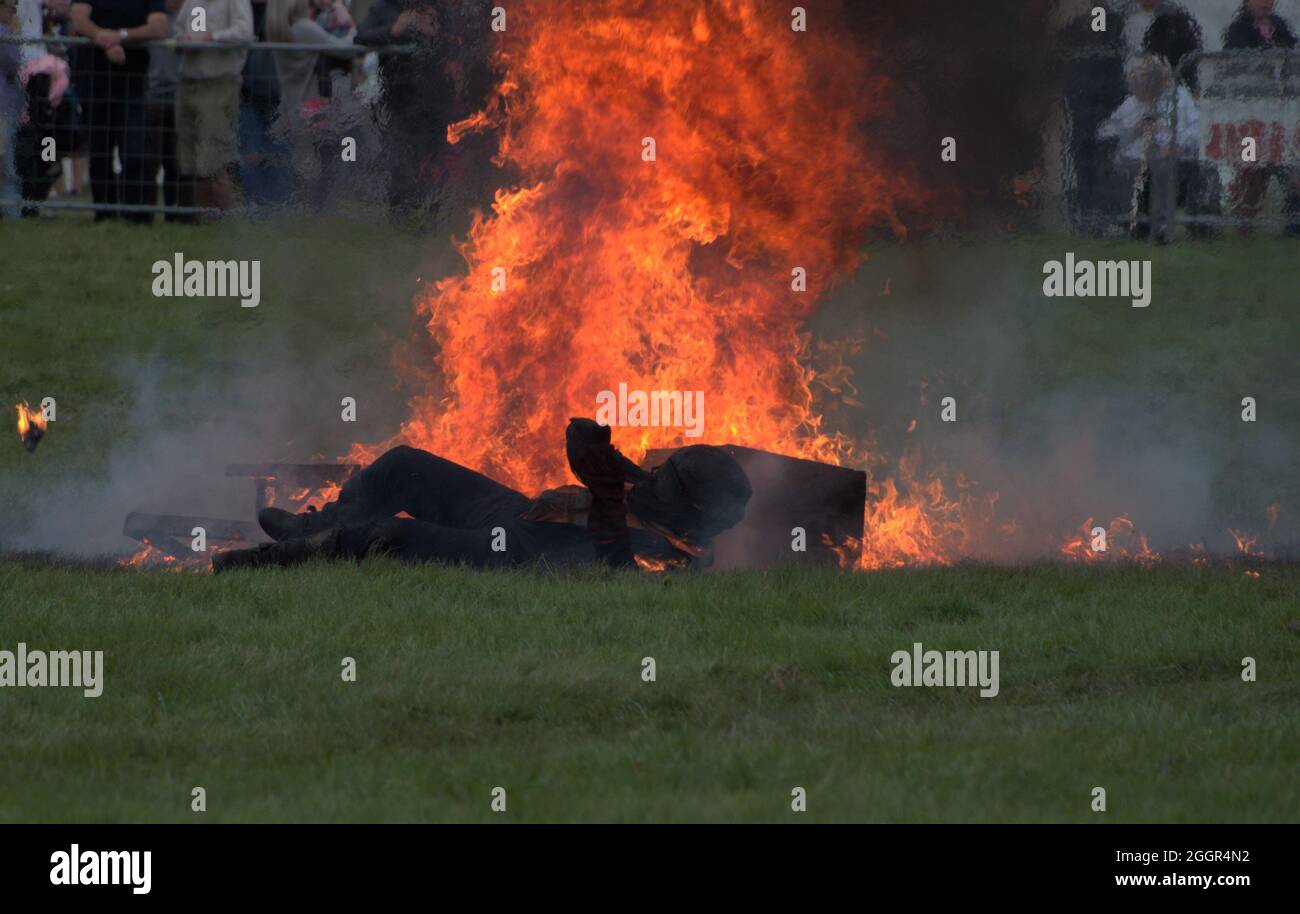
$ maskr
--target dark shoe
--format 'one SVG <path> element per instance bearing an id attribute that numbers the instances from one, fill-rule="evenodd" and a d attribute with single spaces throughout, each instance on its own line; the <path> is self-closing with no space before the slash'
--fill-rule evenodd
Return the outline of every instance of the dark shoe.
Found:
<path id="1" fill-rule="evenodd" d="M 332 503 L 326 505 L 324 510 L 318 511 L 314 506 L 299 514 L 272 507 L 261 509 L 258 513 L 258 521 L 262 529 L 277 542 L 299 537 L 309 536 L 322 530 L 337 525 L 337 506 Z"/>
<path id="2" fill-rule="evenodd" d="M 260 545 L 252 549 L 217 552 L 212 557 L 212 571 L 217 573 L 244 568 L 275 567 L 287 567 L 304 562 L 313 557 L 336 558 L 340 556 L 340 528 L 331 528 L 317 532 L 310 536 L 290 539 L 284 541 Z"/>

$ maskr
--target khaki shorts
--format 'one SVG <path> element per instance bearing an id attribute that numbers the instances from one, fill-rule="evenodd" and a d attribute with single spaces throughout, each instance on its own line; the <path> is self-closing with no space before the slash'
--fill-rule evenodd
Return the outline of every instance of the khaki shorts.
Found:
<path id="1" fill-rule="evenodd" d="M 176 155 L 180 173 L 187 176 L 211 177 L 221 173 L 229 165 L 237 161 L 237 140 L 241 79 L 233 77 L 204 80 L 183 80 L 178 84 L 175 107 L 175 126 L 177 133 Z"/>

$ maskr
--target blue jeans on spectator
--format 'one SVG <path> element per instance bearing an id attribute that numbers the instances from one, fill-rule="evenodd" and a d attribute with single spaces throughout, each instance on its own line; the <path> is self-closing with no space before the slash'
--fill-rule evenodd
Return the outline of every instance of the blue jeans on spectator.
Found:
<path id="1" fill-rule="evenodd" d="M 271 135 L 271 117 L 257 108 L 246 104 L 241 106 L 239 123 L 240 183 L 250 206 L 273 206 L 285 204 L 289 199 L 293 189 L 289 146 Z"/>

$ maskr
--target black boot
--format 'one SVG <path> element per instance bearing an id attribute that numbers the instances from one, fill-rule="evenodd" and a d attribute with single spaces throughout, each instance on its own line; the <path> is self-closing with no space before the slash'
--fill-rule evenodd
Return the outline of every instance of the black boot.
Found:
<path id="1" fill-rule="evenodd" d="M 342 524 L 338 502 L 327 503 L 319 512 L 314 506 L 299 514 L 272 507 L 264 508 L 258 512 L 258 521 L 261 527 L 272 539 L 279 541 L 308 536 L 318 532 Z"/>
<path id="2" fill-rule="evenodd" d="M 333 527 L 305 537 L 298 537 L 279 542 L 260 545 L 252 549 L 222 551 L 212 555 L 212 571 L 217 573 L 244 568 L 273 567 L 287 567 L 304 562 L 313 557 L 336 558 L 341 555 L 340 540 L 341 528 Z"/>

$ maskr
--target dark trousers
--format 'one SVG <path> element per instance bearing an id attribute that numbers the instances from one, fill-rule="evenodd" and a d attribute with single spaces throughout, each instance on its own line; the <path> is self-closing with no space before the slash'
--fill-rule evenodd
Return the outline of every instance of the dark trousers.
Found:
<path id="1" fill-rule="evenodd" d="M 243 103 L 240 110 L 239 133 L 240 162 L 239 167 L 240 183 L 248 202 L 255 206 L 272 206 L 286 203 L 292 194 L 292 173 L 288 163 L 290 153 L 286 144 L 272 135 L 271 127 L 274 116 L 274 107 L 268 111 L 263 104 Z"/>
<path id="2" fill-rule="evenodd" d="M 594 547 L 584 528 L 565 524 L 537 523 L 520 518 L 533 502 L 529 497 L 472 470 L 422 450 L 401 446 L 386 452 L 346 482 L 333 509 L 342 528 L 341 547 L 345 555 L 360 558 L 372 552 L 385 552 L 409 561 L 439 560 L 483 567 L 494 567 L 542 561 L 569 564 L 594 560 Z M 499 551 L 493 548 L 494 542 L 505 547 Z M 410 518 L 394 517 L 401 512 Z"/>
<path id="3" fill-rule="evenodd" d="M 109 205 L 120 204 L 145 205 L 153 194 L 153 176 L 147 173 L 145 149 L 146 119 L 145 93 L 146 83 L 144 73 L 94 70 L 83 79 L 86 97 L 83 102 L 90 147 L 90 177 L 94 203 Z M 150 213 L 128 213 L 125 218 L 146 223 L 152 219 Z M 117 215 L 111 210 L 99 210 L 95 217 L 97 221 Z M 122 167 L 121 175 L 114 174 L 113 162 L 115 149 Z"/>
<path id="4" fill-rule="evenodd" d="M 143 154 L 145 162 L 145 178 L 148 182 L 145 203 L 152 204 L 156 202 L 153 182 L 160 168 L 163 174 L 162 190 L 163 204 L 169 207 L 180 205 L 182 179 L 179 174 L 176 156 L 176 136 L 174 102 L 171 98 L 149 100 L 146 105 L 146 130 Z M 167 214 L 165 218 L 169 221 L 175 221 L 175 214 Z"/>
<path id="5" fill-rule="evenodd" d="M 384 134 L 388 172 L 387 177 L 386 200 L 390 218 L 397 224 L 423 224 L 431 222 L 438 214 L 444 193 L 445 171 L 441 162 L 447 145 L 441 137 L 447 127 L 424 116 L 409 116 L 393 110 L 389 115 Z"/>

